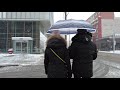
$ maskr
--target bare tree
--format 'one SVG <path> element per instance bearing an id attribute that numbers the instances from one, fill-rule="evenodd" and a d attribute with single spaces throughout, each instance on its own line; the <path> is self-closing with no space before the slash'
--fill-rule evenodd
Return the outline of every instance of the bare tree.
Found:
<path id="1" fill-rule="evenodd" d="M 69 13 L 65 12 L 64 11 L 65 16 L 65 20 L 67 20 L 67 17 Z"/>

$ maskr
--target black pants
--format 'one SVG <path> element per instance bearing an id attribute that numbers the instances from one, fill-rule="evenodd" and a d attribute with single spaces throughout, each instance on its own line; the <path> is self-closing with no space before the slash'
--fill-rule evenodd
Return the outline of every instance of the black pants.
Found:
<path id="1" fill-rule="evenodd" d="M 93 63 L 92 62 L 88 63 L 79 63 L 75 62 L 77 63 L 73 64 L 72 70 L 74 75 L 74 78 L 91 78 L 93 75 Z"/>

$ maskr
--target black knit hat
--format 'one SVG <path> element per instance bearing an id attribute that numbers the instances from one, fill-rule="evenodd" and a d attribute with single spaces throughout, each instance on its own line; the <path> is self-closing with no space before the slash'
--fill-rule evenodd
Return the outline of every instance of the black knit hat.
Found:
<path id="1" fill-rule="evenodd" d="M 92 37 L 92 33 L 86 31 L 88 30 L 85 29 L 77 29 L 77 33 L 80 34 L 87 34 Z"/>
<path id="2" fill-rule="evenodd" d="M 87 33 L 87 30 L 85 29 L 77 29 L 77 33 L 79 34 L 83 34 Z"/>

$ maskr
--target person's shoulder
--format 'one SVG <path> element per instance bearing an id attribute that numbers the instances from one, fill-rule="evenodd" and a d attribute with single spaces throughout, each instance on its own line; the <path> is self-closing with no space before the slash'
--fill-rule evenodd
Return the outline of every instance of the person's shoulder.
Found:
<path id="1" fill-rule="evenodd" d="M 91 41 L 92 44 L 95 44 L 95 42 Z"/>
<path id="2" fill-rule="evenodd" d="M 96 46 L 96 44 L 92 41 L 89 43 L 94 46 Z"/>

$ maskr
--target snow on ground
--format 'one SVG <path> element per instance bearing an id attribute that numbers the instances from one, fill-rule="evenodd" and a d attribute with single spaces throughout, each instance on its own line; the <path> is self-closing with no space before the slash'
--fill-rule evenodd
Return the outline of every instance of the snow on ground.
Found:
<path id="1" fill-rule="evenodd" d="M 0 53 L 0 66 L 11 65 L 32 65 L 43 64 L 43 59 L 44 61 L 43 57 L 44 59 L 44 54 L 8 54 Z M 120 54 L 120 50 L 116 50 L 115 52 L 111 51 L 100 51 L 98 52 L 112 53 L 116 54 Z"/>
<path id="2" fill-rule="evenodd" d="M 102 52 L 109 53 L 120 54 L 120 50 L 116 50 L 114 51 L 100 51 L 98 52 Z"/>
<path id="3" fill-rule="evenodd" d="M 29 65 L 42 64 L 43 62 L 43 55 L 45 54 L 0 54 L 0 66 L 9 65 Z"/>

